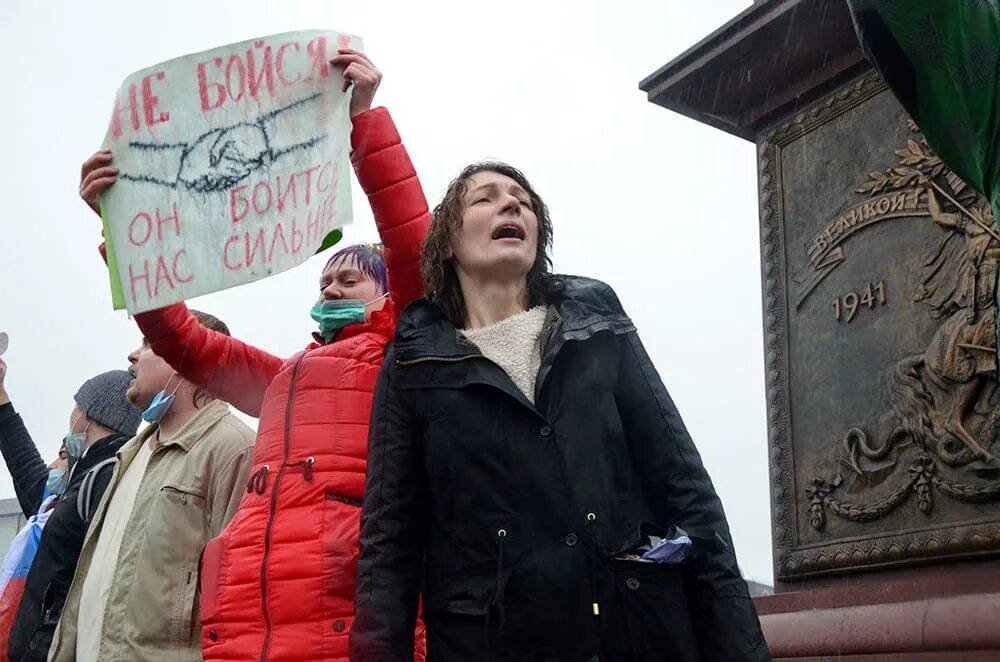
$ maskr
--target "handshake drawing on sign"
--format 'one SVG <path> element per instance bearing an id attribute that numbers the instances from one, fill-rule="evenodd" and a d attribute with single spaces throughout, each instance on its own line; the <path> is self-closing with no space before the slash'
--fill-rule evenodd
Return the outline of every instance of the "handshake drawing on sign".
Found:
<path id="1" fill-rule="evenodd" d="M 253 172 L 268 168 L 284 156 L 297 151 L 310 149 L 322 141 L 327 134 L 317 135 L 295 144 L 277 148 L 272 142 L 271 121 L 281 115 L 315 101 L 321 95 L 317 93 L 262 115 L 254 122 L 241 122 L 208 131 L 188 142 L 166 143 L 131 141 L 128 148 L 150 152 L 178 154 L 177 176 L 171 181 L 145 174 L 123 172 L 119 174 L 120 180 L 153 184 L 174 189 L 181 187 L 196 193 L 210 193 L 229 190 L 238 183 L 248 178 Z"/>

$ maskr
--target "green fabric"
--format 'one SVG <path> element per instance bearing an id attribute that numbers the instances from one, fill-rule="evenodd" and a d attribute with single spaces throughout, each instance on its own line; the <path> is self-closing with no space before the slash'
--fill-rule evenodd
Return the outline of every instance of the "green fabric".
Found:
<path id="1" fill-rule="evenodd" d="M 995 222 L 1000 221 L 1000 0 L 847 0 L 865 53 L 918 124 L 929 145 L 949 168 L 988 199 L 993 207 Z"/>
<path id="2" fill-rule="evenodd" d="M 891 86 L 896 82 L 901 72 L 884 71 L 894 64 L 884 56 L 889 46 L 872 27 L 880 19 L 912 67 L 915 107 L 909 107 L 929 144 L 948 166 L 967 182 L 988 197 L 996 210 L 1000 197 L 1000 62 L 1000 0 L 847 0 L 853 14 L 865 49 Z"/>

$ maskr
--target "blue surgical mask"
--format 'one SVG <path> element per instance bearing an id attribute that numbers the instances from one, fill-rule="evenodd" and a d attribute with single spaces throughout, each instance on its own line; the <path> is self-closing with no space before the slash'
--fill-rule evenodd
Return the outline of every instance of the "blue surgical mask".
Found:
<path id="1" fill-rule="evenodd" d="M 68 467 L 72 468 L 78 460 L 82 458 L 84 453 L 86 436 L 85 432 L 79 432 L 77 433 L 70 433 L 63 438 L 63 443 L 66 449 L 67 455 Z"/>
<path id="2" fill-rule="evenodd" d="M 338 332 L 349 324 L 365 322 L 365 313 L 367 306 L 386 298 L 389 294 L 384 294 L 368 302 L 358 299 L 347 299 L 325 300 L 317 303 L 312 307 L 310 315 L 319 325 L 319 333 L 327 342 L 331 342 Z"/>
<path id="3" fill-rule="evenodd" d="M 65 492 L 67 485 L 65 478 L 66 470 L 58 468 L 50 468 L 48 471 L 48 476 L 46 484 L 46 489 L 52 494 L 61 495 Z"/>
<path id="4" fill-rule="evenodd" d="M 174 376 L 172 374 L 164 388 L 156 394 L 149 405 L 141 414 L 142 419 L 148 423 L 153 424 L 158 424 L 164 417 L 170 408 L 175 398 L 175 394 L 181 383 L 179 380 L 172 393 L 167 393 L 170 383 Z"/>
<path id="5" fill-rule="evenodd" d="M 87 430 L 91 422 L 88 422 L 87 427 L 81 432 L 71 432 L 63 438 L 63 445 L 65 446 L 67 454 L 68 468 L 71 469 L 77 461 L 83 457 L 85 451 L 86 435 Z M 71 430 L 75 427 L 79 417 L 71 422 Z"/>

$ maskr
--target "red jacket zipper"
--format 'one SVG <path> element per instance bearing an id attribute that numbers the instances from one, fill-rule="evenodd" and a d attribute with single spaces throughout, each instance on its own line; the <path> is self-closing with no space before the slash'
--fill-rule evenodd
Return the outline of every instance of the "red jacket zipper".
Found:
<path id="1" fill-rule="evenodd" d="M 261 577 L 260 575 L 262 613 L 265 626 L 265 634 L 260 657 L 261 662 L 267 662 L 272 634 L 272 626 L 267 599 L 267 587 L 266 572 L 271 549 L 271 538 L 273 525 L 276 514 L 277 502 L 281 480 L 285 472 L 290 450 L 291 415 L 298 369 L 304 357 L 304 353 L 298 359 L 293 367 L 287 399 L 283 441 L 284 445 L 282 463 L 278 470 L 272 489 L 269 513 L 264 536 L 264 552 L 261 564 Z"/>

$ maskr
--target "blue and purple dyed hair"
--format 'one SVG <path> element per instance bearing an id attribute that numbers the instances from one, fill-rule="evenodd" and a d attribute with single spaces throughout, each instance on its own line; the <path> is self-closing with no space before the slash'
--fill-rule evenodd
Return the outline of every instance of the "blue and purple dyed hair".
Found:
<path id="1" fill-rule="evenodd" d="M 382 244 L 356 244 L 341 249 L 332 255 L 324 267 L 324 273 L 336 261 L 353 261 L 364 274 L 376 282 L 384 293 L 388 291 L 387 270 L 384 258 Z"/>

